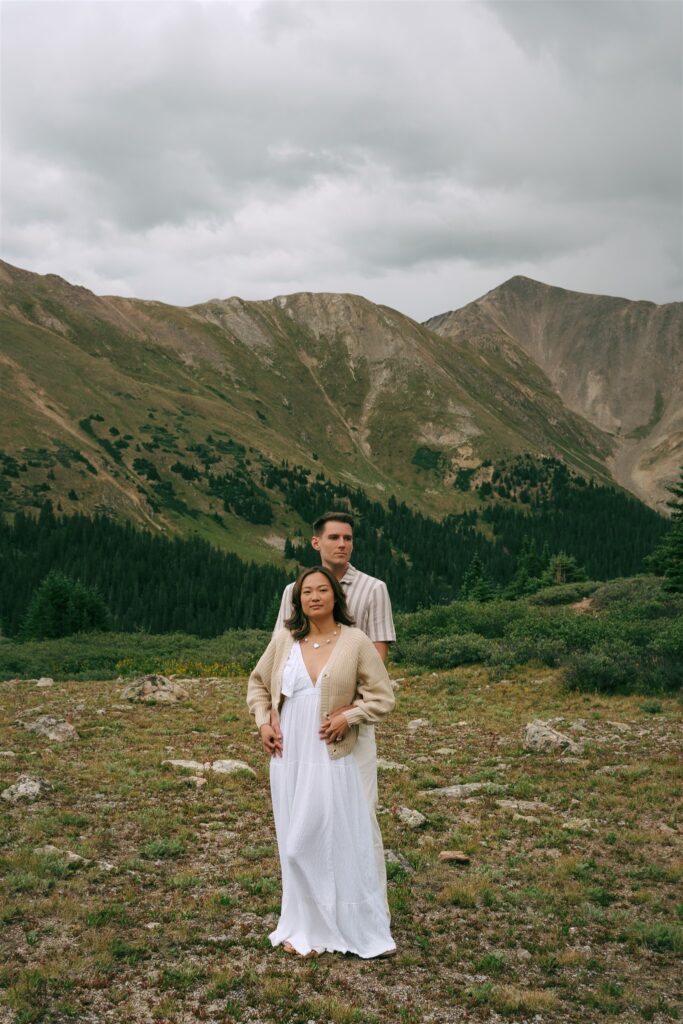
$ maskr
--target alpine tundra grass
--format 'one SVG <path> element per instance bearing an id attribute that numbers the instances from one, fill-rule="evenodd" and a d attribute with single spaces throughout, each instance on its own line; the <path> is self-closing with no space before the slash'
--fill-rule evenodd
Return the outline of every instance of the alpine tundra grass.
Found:
<path id="1" fill-rule="evenodd" d="M 3 789 L 24 773 L 52 785 L 34 802 L 0 800 L 1 1022 L 120 1024 L 271 1024 L 408 1024 L 466 1022 L 665 1022 L 682 1019 L 680 956 L 683 951 L 680 840 L 675 808 L 682 789 L 675 775 L 680 708 L 674 697 L 604 696 L 563 690 L 555 671 L 516 669 L 510 679 L 495 683 L 482 667 L 409 675 L 399 683 L 396 710 L 378 730 L 379 756 L 395 765 L 380 771 L 380 820 L 389 857 L 389 892 L 398 956 L 373 962 L 333 955 L 303 962 L 271 948 L 266 935 L 275 926 L 280 900 L 279 867 L 268 791 L 268 770 L 245 705 L 245 678 L 183 680 L 190 699 L 173 706 L 142 706 L 121 700 L 122 681 L 58 682 L 41 690 L 30 681 L 0 683 L 0 769 Z M 582 746 L 579 753 L 535 753 L 524 748 L 521 730 L 533 718 L 548 720 Z M 80 739 L 59 745 L 20 727 L 41 714 L 69 719 Z M 221 774 L 163 765 L 170 758 L 206 763 L 223 758 L 245 761 L 256 773 Z M 400 807 L 419 809 L 428 819 L 419 829 L 401 823 Z M 470 782 L 489 784 L 462 797 L 442 795 L 440 788 Z M 454 848 L 469 855 L 468 865 L 439 862 L 438 853 Z"/>

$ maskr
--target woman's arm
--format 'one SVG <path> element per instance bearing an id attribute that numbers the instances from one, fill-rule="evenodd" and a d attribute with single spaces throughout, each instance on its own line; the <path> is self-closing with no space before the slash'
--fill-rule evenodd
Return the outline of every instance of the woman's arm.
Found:
<path id="1" fill-rule="evenodd" d="M 359 646 L 357 677 L 357 691 L 359 695 L 353 702 L 352 708 L 343 712 L 344 717 L 349 725 L 365 722 L 373 723 L 378 721 L 393 709 L 395 702 L 394 692 L 385 666 L 373 643 L 364 635 Z"/>
<path id="2" fill-rule="evenodd" d="M 272 638 L 249 678 L 247 692 L 247 704 L 250 712 L 254 717 L 258 728 L 270 722 L 270 714 L 272 702 L 271 693 L 271 680 L 275 657 L 276 640 Z"/>

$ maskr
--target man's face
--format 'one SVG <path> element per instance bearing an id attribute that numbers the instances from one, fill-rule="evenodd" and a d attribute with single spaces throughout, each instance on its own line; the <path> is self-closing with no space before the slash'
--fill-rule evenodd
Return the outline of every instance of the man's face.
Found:
<path id="1" fill-rule="evenodd" d="M 353 547 L 353 531 L 351 525 L 330 519 L 325 525 L 321 536 L 313 536 L 312 541 L 313 548 L 320 552 L 322 564 L 331 569 L 344 567 L 349 563 Z"/>

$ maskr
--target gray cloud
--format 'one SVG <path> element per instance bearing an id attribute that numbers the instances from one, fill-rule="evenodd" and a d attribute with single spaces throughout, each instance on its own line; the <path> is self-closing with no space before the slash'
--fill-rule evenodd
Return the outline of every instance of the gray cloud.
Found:
<path id="1" fill-rule="evenodd" d="M 565 286 L 665 301 L 678 297 L 683 286 L 680 7 L 677 2 L 638 2 L 362 3 L 57 3 L 3 3 L 3 257 L 40 272 L 55 272 L 94 289 L 187 303 L 236 292 L 252 298 L 296 289 L 356 290 L 421 318 L 461 304 L 519 271 Z"/>

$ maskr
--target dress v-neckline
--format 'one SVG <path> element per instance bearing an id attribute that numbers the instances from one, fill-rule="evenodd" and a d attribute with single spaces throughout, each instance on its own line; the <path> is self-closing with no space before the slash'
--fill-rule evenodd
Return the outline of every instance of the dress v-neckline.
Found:
<path id="1" fill-rule="evenodd" d="M 340 635 L 338 640 L 324 664 L 320 667 L 315 682 L 311 677 L 311 675 L 307 667 L 303 654 L 303 650 L 302 641 L 297 641 L 299 651 L 299 655 L 305 672 L 313 688 L 317 688 L 317 684 L 320 679 L 322 674 L 333 659 L 336 651 L 341 641 L 341 628 L 340 631 Z"/>

